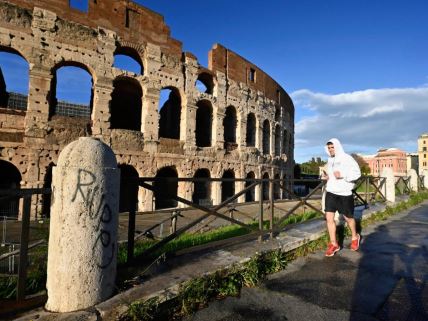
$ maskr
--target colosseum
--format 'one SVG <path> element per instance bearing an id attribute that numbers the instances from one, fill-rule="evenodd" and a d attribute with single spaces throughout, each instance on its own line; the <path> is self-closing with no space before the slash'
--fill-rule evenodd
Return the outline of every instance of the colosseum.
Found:
<path id="1" fill-rule="evenodd" d="M 195 56 L 188 52 L 183 52 L 181 42 L 170 37 L 170 30 L 162 16 L 129 0 L 87 0 L 87 11 L 71 7 L 68 0 L 0 0 L 0 51 L 23 57 L 28 68 L 28 96 L 8 91 L 5 73 L 0 69 L 0 188 L 14 187 L 29 188 L 50 187 L 52 170 L 63 147 L 80 136 L 92 136 L 100 139 L 113 148 L 120 168 L 122 181 L 120 209 L 125 212 L 133 202 L 138 202 L 138 210 L 145 211 L 181 205 L 162 199 L 162 193 L 175 187 L 158 188 L 158 195 L 142 188 L 135 192 L 126 182 L 127 177 L 233 178 L 270 178 L 283 179 L 289 185 L 293 175 L 294 122 L 294 106 L 288 94 L 278 83 L 254 64 L 220 44 L 214 44 L 208 55 L 208 67 L 201 66 Z M 92 82 L 89 105 L 80 105 L 61 101 L 57 97 L 58 70 L 72 66 L 80 68 L 90 75 Z M 179 196 L 199 203 L 217 204 L 245 186 L 245 181 L 234 182 L 214 182 L 209 186 L 188 182 L 179 182 L 175 189 Z M 33 198 L 32 215 L 49 215 L 49 198 Z M 117 56 L 127 56 L 139 65 L 138 72 L 124 70 L 114 66 Z M 19 204 L 10 204 L 0 206 L 0 215 L 19 216 Z M 240 197 L 238 202 L 255 201 L 264 196 L 257 189 Z M 282 198 L 284 193 L 275 187 L 275 198 Z"/>

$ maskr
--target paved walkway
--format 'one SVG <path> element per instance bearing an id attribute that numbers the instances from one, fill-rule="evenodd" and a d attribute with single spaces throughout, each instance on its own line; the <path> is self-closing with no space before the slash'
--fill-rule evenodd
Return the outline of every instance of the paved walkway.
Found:
<path id="1" fill-rule="evenodd" d="M 386 222 L 382 222 L 363 230 L 363 240 L 360 252 L 354 252 L 346 248 L 331 258 L 326 258 L 321 251 L 295 261 L 285 270 L 271 276 L 257 288 L 244 288 L 239 298 L 231 298 L 211 303 L 208 307 L 185 319 L 194 321 L 289 320 L 369 321 L 374 320 L 428 320 L 428 201 L 415 209 L 394 216 Z"/>

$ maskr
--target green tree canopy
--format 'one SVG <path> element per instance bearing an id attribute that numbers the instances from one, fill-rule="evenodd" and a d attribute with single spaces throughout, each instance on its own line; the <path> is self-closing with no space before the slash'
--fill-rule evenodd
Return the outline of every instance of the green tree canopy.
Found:
<path id="1" fill-rule="evenodd" d="M 325 165 L 326 163 L 326 161 L 324 161 L 319 157 L 316 158 L 312 157 L 313 158 L 309 161 L 300 164 L 301 170 L 301 172 L 305 174 L 309 174 L 318 175 L 319 173 L 319 168 Z"/>

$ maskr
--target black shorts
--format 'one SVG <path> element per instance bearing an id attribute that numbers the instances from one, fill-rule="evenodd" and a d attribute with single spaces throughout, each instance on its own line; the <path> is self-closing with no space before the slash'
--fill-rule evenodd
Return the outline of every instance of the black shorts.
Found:
<path id="1" fill-rule="evenodd" d="M 337 211 L 345 216 L 349 218 L 353 218 L 354 214 L 354 200 L 353 195 L 345 196 L 338 195 L 328 192 L 326 193 L 325 202 L 325 212 L 333 212 L 333 213 Z"/>

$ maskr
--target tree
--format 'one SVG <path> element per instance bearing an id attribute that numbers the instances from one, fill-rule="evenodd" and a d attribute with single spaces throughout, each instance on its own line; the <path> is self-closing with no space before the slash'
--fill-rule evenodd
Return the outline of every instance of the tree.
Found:
<path id="1" fill-rule="evenodd" d="M 355 159 L 359 166 L 362 174 L 365 175 L 369 175 L 371 171 L 371 170 L 367 162 L 360 156 L 358 154 L 352 153 L 351 156 Z"/>
<path id="2" fill-rule="evenodd" d="M 311 157 L 313 158 L 309 161 L 302 163 L 300 167 L 301 167 L 301 169 L 302 173 L 307 174 L 318 175 L 319 173 L 319 168 L 325 165 L 326 163 L 327 162 L 320 159 L 322 158 L 318 157 L 317 158 Z"/>

